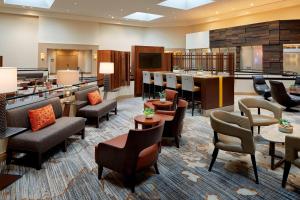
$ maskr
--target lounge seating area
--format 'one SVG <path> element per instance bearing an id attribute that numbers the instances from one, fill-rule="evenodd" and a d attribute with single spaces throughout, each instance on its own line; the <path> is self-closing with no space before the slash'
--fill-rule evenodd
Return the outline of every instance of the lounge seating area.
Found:
<path id="1" fill-rule="evenodd" d="M 300 198 L 300 1 L 254 0 L 250 2 L 235 0 L 222 1 L 210 0 L 165 0 L 161 1 L 103 0 L 75 1 L 42 0 L 36 1 L 2 0 L 0 6 L 0 200 L 42 200 L 46 199 L 65 200 L 117 200 L 121 199 L 136 200 L 186 200 L 203 199 L 207 200 L 248 199 L 295 200 Z"/>

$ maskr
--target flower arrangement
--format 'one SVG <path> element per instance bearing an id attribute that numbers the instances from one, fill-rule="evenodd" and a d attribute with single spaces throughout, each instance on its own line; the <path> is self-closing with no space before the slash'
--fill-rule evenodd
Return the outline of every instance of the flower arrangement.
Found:
<path id="1" fill-rule="evenodd" d="M 143 112 L 146 118 L 152 118 L 153 117 L 155 113 L 154 109 L 149 108 L 145 108 L 144 112 Z"/>
<path id="2" fill-rule="evenodd" d="M 161 91 L 163 92 L 159 92 L 160 101 L 163 102 L 167 101 L 166 100 L 166 95 L 165 91 Z"/>
<path id="3" fill-rule="evenodd" d="M 292 133 L 293 131 L 293 127 L 289 121 L 285 119 L 280 119 L 279 122 L 279 131 L 285 133 Z"/>

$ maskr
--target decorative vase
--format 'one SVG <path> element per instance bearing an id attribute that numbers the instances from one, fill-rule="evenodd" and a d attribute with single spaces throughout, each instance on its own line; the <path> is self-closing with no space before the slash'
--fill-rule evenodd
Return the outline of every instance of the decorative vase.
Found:
<path id="1" fill-rule="evenodd" d="M 278 130 L 281 132 L 285 133 L 289 133 L 289 134 L 293 133 L 293 126 L 286 126 L 278 125 Z"/>
<path id="2" fill-rule="evenodd" d="M 150 119 L 154 117 L 154 114 L 149 114 L 151 115 L 145 115 L 145 117 L 146 119 Z"/>
<path id="3" fill-rule="evenodd" d="M 161 103 L 166 102 L 166 98 L 160 98 L 160 102 L 163 102 Z"/>

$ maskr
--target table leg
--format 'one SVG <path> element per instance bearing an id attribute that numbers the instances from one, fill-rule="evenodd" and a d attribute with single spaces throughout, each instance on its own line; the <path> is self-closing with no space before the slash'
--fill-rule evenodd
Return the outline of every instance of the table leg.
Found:
<path id="1" fill-rule="evenodd" d="M 71 104 L 67 103 L 65 103 L 63 112 L 63 116 L 68 117 L 69 117 L 70 113 Z"/>
<path id="2" fill-rule="evenodd" d="M 138 123 L 139 122 L 135 121 L 135 129 L 138 129 Z"/>

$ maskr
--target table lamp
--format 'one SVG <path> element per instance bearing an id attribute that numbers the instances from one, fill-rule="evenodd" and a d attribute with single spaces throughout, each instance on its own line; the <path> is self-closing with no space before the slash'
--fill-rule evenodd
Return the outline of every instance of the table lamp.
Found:
<path id="1" fill-rule="evenodd" d="M 109 92 L 110 90 L 110 74 L 114 74 L 114 63 L 110 62 L 100 62 L 99 71 L 100 74 L 104 74 L 104 92 Z"/>
<path id="2" fill-rule="evenodd" d="M 6 94 L 9 93 L 17 91 L 17 68 L 5 67 L 1 67 L 0 70 L 0 115 L 0 131 L 1 133 L 5 132 L 7 128 L 6 117 Z"/>
<path id="3" fill-rule="evenodd" d="M 74 84 L 78 84 L 79 82 L 79 71 L 77 70 L 58 70 L 57 73 L 57 84 L 59 85 L 63 85 L 64 87 L 64 93 L 65 97 L 70 97 L 71 95 L 71 89 Z"/>

